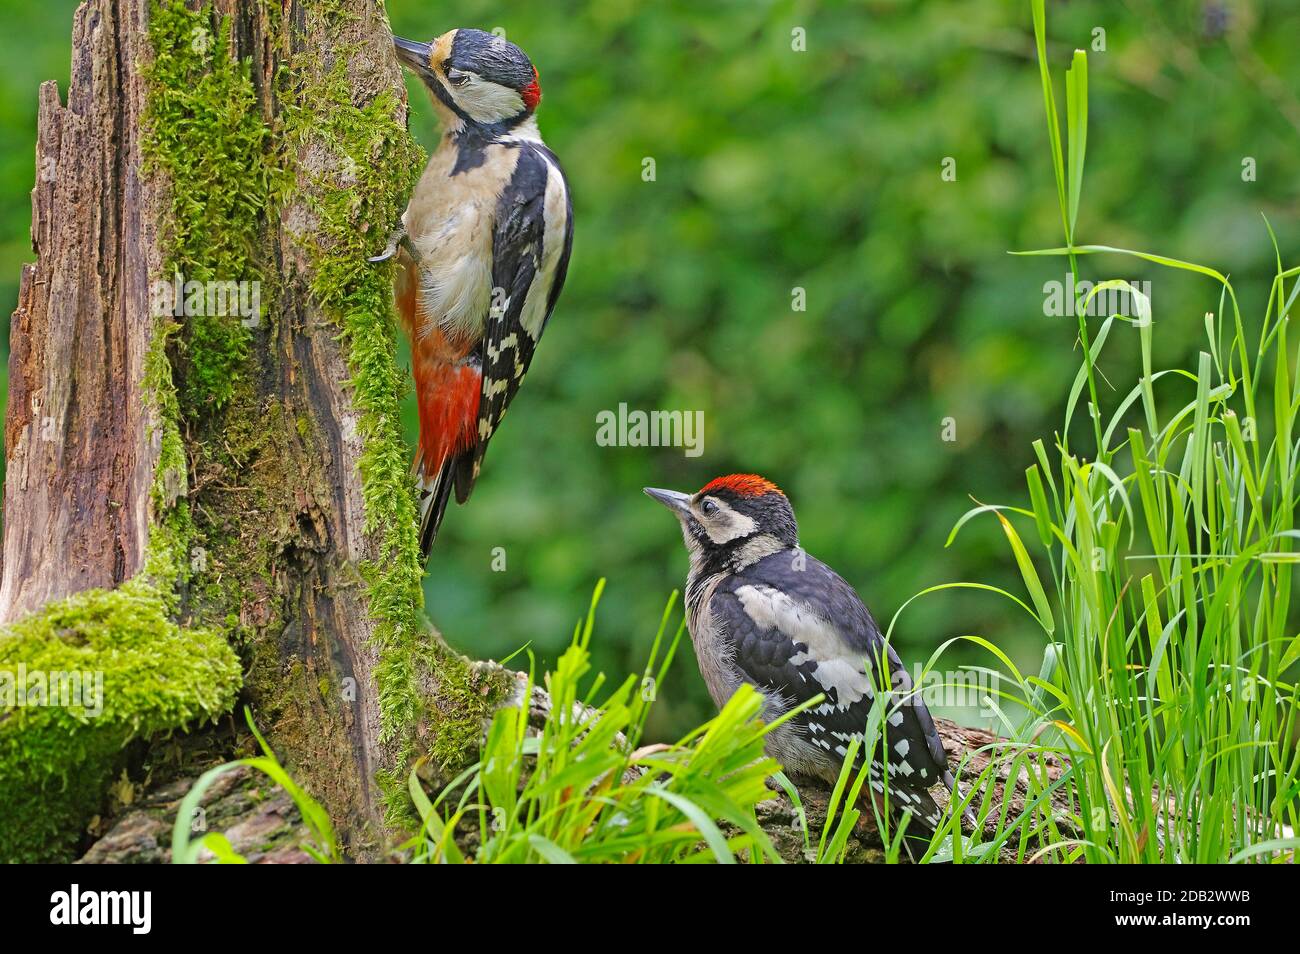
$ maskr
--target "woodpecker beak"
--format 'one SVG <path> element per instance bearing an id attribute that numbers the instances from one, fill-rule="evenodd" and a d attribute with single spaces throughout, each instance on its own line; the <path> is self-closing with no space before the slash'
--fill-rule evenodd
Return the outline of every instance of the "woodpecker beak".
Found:
<path id="1" fill-rule="evenodd" d="M 686 515 L 689 511 L 689 503 L 691 499 L 689 495 L 671 490 L 647 487 L 643 489 L 646 494 L 667 507 L 677 515 Z"/>
<path id="2" fill-rule="evenodd" d="M 392 37 L 398 60 L 414 71 L 419 75 L 426 76 L 431 72 L 430 59 L 432 48 L 430 44 L 417 42 L 396 36 Z"/>

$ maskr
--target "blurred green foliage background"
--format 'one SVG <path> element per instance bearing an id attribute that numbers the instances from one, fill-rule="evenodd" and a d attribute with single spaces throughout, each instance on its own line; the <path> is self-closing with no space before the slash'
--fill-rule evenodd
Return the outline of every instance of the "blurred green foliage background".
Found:
<path id="1" fill-rule="evenodd" d="M 1065 277 L 1060 261 L 1012 258 L 1006 251 L 1062 244 L 1027 3 L 773 0 L 559 0 L 528 2 L 388 0 L 394 32 L 423 40 L 456 26 L 499 27 L 534 58 L 545 90 L 538 122 L 569 173 L 578 225 L 568 283 L 521 395 L 496 438 L 471 505 L 449 511 L 425 584 L 429 613 L 453 645 L 476 657 L 502 657 L 528 643 L 544 666 L 564 647 L 598 577 L 608 577 L 594 648 L 598 666 L 614 678 L 640 669 L 669 591 L 683 583 L 687 560 L 673 519 L 639 492 L 647 484 L 693 490 L 718 473 L 755 470 L 782 484 L 797 508 L 804 546 L 855 583 L 883 624 L 919 589 L 958 578 L 1021 587 L 997 525 L 976 523 L 945 550 L 946 534 L 971 501 L 1018 502 L 1033 437 L 1051 438 L 1079 359 L 1074 319 L 1045 316 L 1043 282 Z M 1262 212 L 1286 249 L 1296 249 L 1300 170 L 1300 62 L 1293 56 L 1300 6 L 1289 2 L 1069 2 L 1048 2 L 1052 60 L 1063 71 L 1074 46 L 1090 49 L 1091 127 L 1079 240 L 1155 251 L 1212 265 L 1233 276 L 1245 313 L 1259 321 L 1274 264 Z M 3 0 L 0 39 L 0 299 L 12 310 L 21 262 L 32 259 L 28 237 L 37 83 L 54 77 L 66 92 L 72 2 Z M 923 661 L 944 638 L 976 632 L 1002 645 L 1016 662 L 1036 672 L 1042 640 L 1008 602 L 970 592 L 929 596 L 910 605 L 894 638 L 905 659 Z M 1085 278 L 1151 279 L 1158 363 L 1174 366 L 1200 346 L 1203 313 L 1219 303 L 1210 283 L 1096 258 L 1084 262 Z M 694 459 L 673 448 L 598 447 L 597 413 L 628 407 L 705 412 L 704 455 Z M 652 732 L 670 736 L 709 714 L 709 704 L 687 651 L 661 691 Z M 433 111 L 412 79 L 412 133 L 429 149 L 438 141 Z M 1122 394 L 1131 385 L 1136 344 L 1112 346 L 1104 368 Z M 806 312 L 792 310 L 793 288 L 806 290 Z M 989 660 L 953 650 L 949 664 Z M 1244 158 L 1255 159 L 1256 181 L 1243 181 Z M 942 440 L 943 419 L 955 421 L 956 441 Z M 941 177 L 945 157 L 955 160 L 955 182 Z M 644 159 L 654 159 L 655 181 L 643 181 Z M 506 570 L 493 571 L 496 547 L 504 548 Z"/>

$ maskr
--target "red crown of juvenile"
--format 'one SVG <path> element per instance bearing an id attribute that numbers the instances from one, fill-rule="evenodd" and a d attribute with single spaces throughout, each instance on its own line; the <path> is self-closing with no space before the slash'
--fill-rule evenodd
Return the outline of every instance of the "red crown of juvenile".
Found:
<path id="1" fill-rule="evenodd" d="M 783 493 L 774 483 L 760 476 L 752 474 L 734 474 L 716 478 L 707 484 L 701 489 L 700 493 L 705 493 L 723 490 L 729 490 L 741 497 L 756 497 L 770 492 Z"/>

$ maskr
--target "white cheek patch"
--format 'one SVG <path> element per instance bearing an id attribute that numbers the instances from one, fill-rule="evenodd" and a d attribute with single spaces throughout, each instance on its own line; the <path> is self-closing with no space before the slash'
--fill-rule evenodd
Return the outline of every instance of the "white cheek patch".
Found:
<path id="1" fill-rule="evenodd" d="M 459 88 L 451 87 L 452 95 L 461 109 L 477 123 L 488 124 L 502 121 L 518 115 L 526 110 L 524 101 L 517 91 L 490 81 L 471 73 L 467 84 Z"/>
<path id="2" fill-rule="evenodd" d="M 754 532 L 757 525 L 753 518 L 735 511 L 722 502 L 718 501 L 719 512 L 700 522 L 714 544 L 724 544 L 736 539 L 748 536 Z"/>

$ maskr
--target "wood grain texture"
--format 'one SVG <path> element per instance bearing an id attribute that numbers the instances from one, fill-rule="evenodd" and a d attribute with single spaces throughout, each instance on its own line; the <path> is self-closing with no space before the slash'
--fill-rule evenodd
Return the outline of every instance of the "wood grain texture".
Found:
<path id="1" fill-rule="evenodd" d="M 139 391 L 151 325 L 147 298 L 149 277 L 159 269 L 156 190 L 141 175 L 140 119 L 145 93 L 135 65 L 143 54 L 143 1 L 125 0 L 119 3 L 88 3 L 79 8 L 74 21 L 72 68 L 67 106 L 60 102 L 57 83 L 47 82 L 40 87 L 35 187 L 32 193 L 32 242 L 37 261 L 23 268 L 18 305 L 11 322 L 10 389 L 5 425 L 7 472 L 4 497 L 3 571 L 0 575 L 0 622 L 9 621 L 54 599 L 92 587 L 112 587 L 139 569 L 149 528 L 148 491 L 159 453 L 149 410 Z"/>

